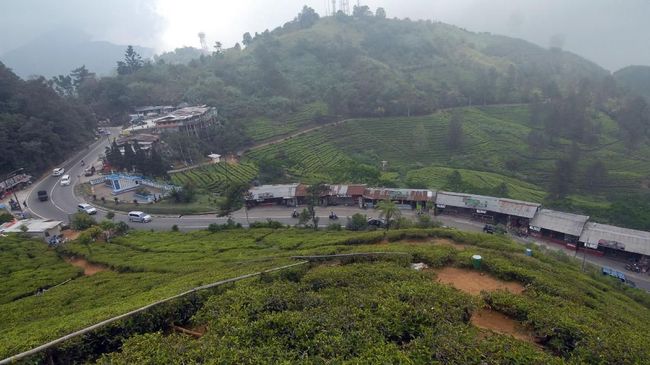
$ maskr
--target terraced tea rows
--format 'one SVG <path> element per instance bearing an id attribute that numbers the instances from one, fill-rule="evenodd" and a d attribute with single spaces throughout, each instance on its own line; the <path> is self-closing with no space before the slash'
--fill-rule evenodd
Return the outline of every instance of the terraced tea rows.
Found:
<path id="1" fill-rule="evenodd" d="M 305 106 L 297 112 L 290 115 L 286 118 L 279 121 L 275 121 L 265 118 L 258 118 L 248 122 L 245 126 L 246 134 L 256 141 L 263 140 L 297 131 L 302 127 L 315 122 L 318 117 L 323 116 L 327 114 L 327 105 L 321 102 L 317 102 Z"/>
<path id="2" fill-rule="evenodd" d="M 288 171 L 297 178 L 304 182 L 309 182 L 319 179 L 326 179 L 327 169 L 335 166 L 348 159 L 345 155 L 325 139 L 323 135 L 317 133 L 309 134 L 295 137 L 283 142 L 262 147 L 254 150 L 248 153 L 247 157 L 253 161 L 257 162 L 263 159 L 277 159 L 283 162 L 284 165 L 288 167 Z"/>
<path id="3" fill-rule="evenodd" d="M 233 164 L 222 162 L 223 163 L 214 164 L 178 173 L 172 174 L 172 182 L 177 185 L 183 185 L 188 182 L 200 188 L 206 189 L 213 192 L 222 192 L 229 182 L 249 182 L 254 179 L 258 172 L 257 166 L 250 163 Z"/>

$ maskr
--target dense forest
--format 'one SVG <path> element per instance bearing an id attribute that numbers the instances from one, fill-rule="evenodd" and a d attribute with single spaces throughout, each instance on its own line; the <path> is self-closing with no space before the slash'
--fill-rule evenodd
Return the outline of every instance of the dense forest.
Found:
<path id="1" fill-rule="evenodd" d="M 23 81 L 0 62 L 0 174 L 4 174 L 20 168 L 32 173 L 37 174 L 59 163 L 81 147 L 89 143 L 89 138 L 94 137 L 95 116 L 90 109 L 73 98 L 63 97 L 53 90 L 50 82 L 43 78 L 39 78 Z M 71 81 L 76 84 L 80 82 L 78 78 Z"/>

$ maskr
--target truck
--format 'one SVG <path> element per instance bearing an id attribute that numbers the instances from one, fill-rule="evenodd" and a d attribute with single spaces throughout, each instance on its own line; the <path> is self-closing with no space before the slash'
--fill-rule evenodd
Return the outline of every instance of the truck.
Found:
<path id="1" fill-rule="evenodd" d="M 43 190 L 41 190 L 37 192 L 38 199 L 43 202 L 48 200 L 48 195 L 47 191 Z"/>

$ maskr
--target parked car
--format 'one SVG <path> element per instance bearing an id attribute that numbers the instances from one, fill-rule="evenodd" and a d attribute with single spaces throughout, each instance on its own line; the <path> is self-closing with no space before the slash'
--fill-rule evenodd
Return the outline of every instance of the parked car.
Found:
<path id="1" fill-rule="evenodd" d="M 89 167 L 84 170 L 84 176 L 88 177 L 93 175 L 95 171 L 94 167 Z"/>
<path id="2" fill-rule="evenodd" d="M 65 170 L 64 168 L 55 168 L 53 171 L 52 176 L 60 176 L 64 174 Z"/>
<path id="3" fill-rule="evenodd" d="M 132 211 L 128 213 L 129 221 L 131 222 L 135 222 L 146 223 L 151 222 L 151 216 L 143 212 L 139 211 Z"/>
<path id="4" fill-rule="evenodd" d="M 88 204 L 83 203 L 78 205 L 77 210 L 80 212 L 84 212 L 90 215 L 93 215 L 97 213 L 97 209 L 92 206 Z"/>
<path id="5" fill-rule="evenodd" d="M 60 181 L 60 185 L 62 186 L 66 186 L 70 185 L 70 175 L 66 175 L 68 174 L 64 175 L 63 175 Z"/>
<path id="6" fill-rule="evenodd" d="M 369 218 L 367 222 L 369 226 L 375 226 L 379 228 L 385 227 L 385 223 L 383 219 L 373 218 Z"/>
<path id="7" fill-rule="evenodd" d="M 38 190 L 37 194 L 39 201 L 47 201 L 48 199 L 48 195 L 47 191 L 43 190 L 39 191 Z"/>
<path id="8" fill-rule="evenodd" d="M 483 228 L 483 232 L 486 233 L 491 234 L 495 233 L 496 228 L 495 226 L 490 224 L 486 224 Z"/>

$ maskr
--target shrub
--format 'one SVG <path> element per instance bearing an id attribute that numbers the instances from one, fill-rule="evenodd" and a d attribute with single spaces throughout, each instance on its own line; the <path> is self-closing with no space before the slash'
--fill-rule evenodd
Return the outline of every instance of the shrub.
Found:
<path id="1" fill-rule="evenodd" d="M 353 215 L 353 216 L 349 218 L 347 223 L 346 225 L 346 229 L 353 231 L 357 231 L 366 230 L 368 227 L 367 221 L 367 216 L 363 214 L 359 213 L 357 213 Z"/>
<path id="2" fill-rule="evenodd" d="M 2 213 L 0 213 L 0 224 L 12 221 L 14 218 L 10 213 L 4 212 Z"/>
<path id="3" fill-rule="evenodd" d="M 97 222 L 88 214 L 83 212 L 79 212 L 74 214 L 71 221 L 71 225 L 72 229 L 77 230 L 85 230 L 97 224 Z"/>
<path id="4" fill-rule="evenodd" d="M 115 215 L 115 213 L 111 211 L 110 211 L 106 214 L 106 218 L 110 220 L 114 219 Z"/>
<path id="5" fill-rule="evenodd" d="M 124 235 L 130 230 L 130 226 L 127 223 L 123 222 L 118 222 L 115 226 L 115 235 L 121 236 L 119 235 Z"/>
<path id="6" fill-rule="evenodd" d="M 267 219 L 267 221 L 265 222 L 256 222 L 250 223 L 249 228 L 254 229 L 266 228 L 275 229 L 280 229 L 285 227 L 285 225 L 279 221 L 275 221 L 271 219 Z"/>
<path id="7" fill-rule="evenodd" d="M 437 228 L 442 226 L 442 223 L 438 221 L 434 221 L 429 215 L 425 214 L 421 214 L 418 218 L 418 219 L 415 225 L 418 228 L 424 228 L 422 229 L 431 228 Z"/>
<path id="8" fill-rule="evenodd" d="M 179 230 L 179 229 L 178 225 L 174 224 L 171 228 L 171 231 L 174 232 L 178 232 Z"/>
<path id="9" fill-rule="evenodd" d="M 327 228 L 328 231 L 341 231 L 342 229 L 342 228 L 341 224 L 337 223 L 330 223 Z"/>

